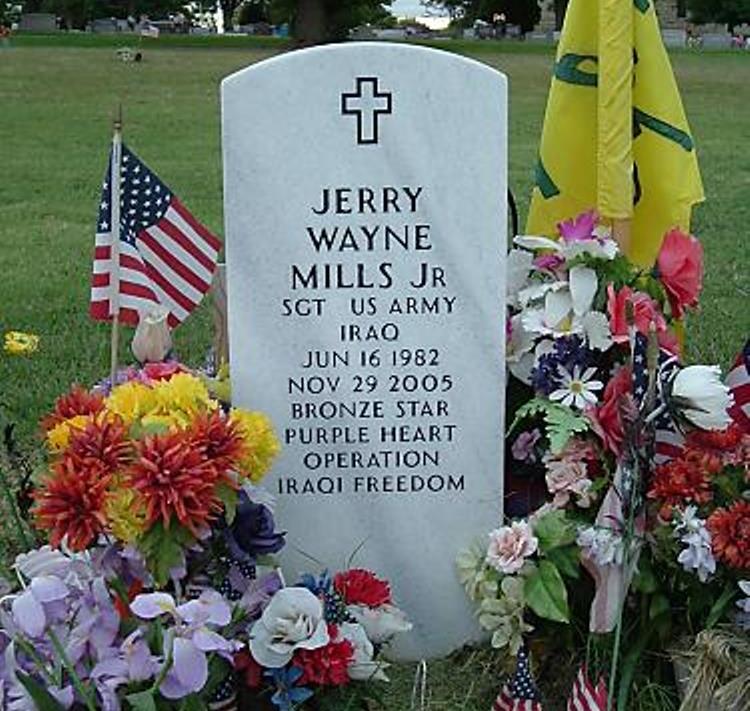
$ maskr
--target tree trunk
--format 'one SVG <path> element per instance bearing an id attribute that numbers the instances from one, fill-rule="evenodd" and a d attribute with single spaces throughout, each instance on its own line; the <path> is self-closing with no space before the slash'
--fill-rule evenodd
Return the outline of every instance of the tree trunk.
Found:
<path id="1" fill-rule="evenodd" d="M 322 43 L 327 39 L 327 16 L 325 4 L 325 0 L 297 0 L 297 8 L 295 20 L 295 36 L 300 46 L 309 46 Z"/>

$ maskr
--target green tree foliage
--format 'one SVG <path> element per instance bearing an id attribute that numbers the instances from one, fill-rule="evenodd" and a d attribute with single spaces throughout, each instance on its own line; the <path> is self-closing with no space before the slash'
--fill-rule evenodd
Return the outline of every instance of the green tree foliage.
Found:
<path id="1" fill-rule="evenodd" d="M 726 24 L 730 30 L 737 25 L 750 22 L 750 0 L 688 0 L 687 4 L 691 19 L 698 23 L 719 23 Z"/>
<path id="2" fill-rule="evenodd" d="M 271 18 L 274 23 L 289 22 L 295 37 L 301 45 L 308 45 L 331 41 L 339 41 L 345 39 L 352 28 L 365 24 L 381 25 L 390 22 L 388 7 L 392 4 L 392 0 L 272 0 L 270 10 Z"/>
<path id="3" fill-rule="evenodd" d="M 131 16 L 137 19 L 142 15 L 146 15 L 153 19 L 166 17 L 169 13 L 181 11 L 184 1 L 180 0 L 26 0 L 23 5 L 24 12 L 43 12 L 55 14 L 63 19 L 63 25 L 70 29 L 83 29 L 88 21 L 98 18 L 113 17 L 123 19 Z"/>

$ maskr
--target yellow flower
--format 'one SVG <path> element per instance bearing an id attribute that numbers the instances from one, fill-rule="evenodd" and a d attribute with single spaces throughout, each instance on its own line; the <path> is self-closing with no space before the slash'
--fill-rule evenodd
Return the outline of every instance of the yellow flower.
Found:
<path id="1" fill-rule="evenodd" d="M 182 425 L 182 422 L 172 415 L 165 415 L 152 413 L 146 415 L 141 418 L 141 425 L 146 428 L 161 429 L 166 430 L 173 429 Z"/>
<path id="2" fill-rule="evenodd" d="M 232 410 L 230 414 L 230 422 L 234 423 L 244 438 L 246 453 L 239 464 L 244 474 L 254 483 L 260 482 L 271 467 L 273 461 L 280 452 L 281 447 L 269 418 L 261 412 L 252 412 L 238 408 Z"/>
<path id="3" fill-rule="evenodd" d="M 90 419 L 90 415 L 78 415 L 67 419 L 57 425 L 47 432 L 47 445 L 50 451 L 57 453 L 63 452 L 68 446 L 72 430 L 75 429 L 83 430 L 86 426 Z"/>
<path id="4" fill-rule="evenodd" d="M 105 401 L 105 405 L 108 410 L 120 416 L 128 426 L 139 420 L 144 416 L 154 411 L 157 406 L 157 399 L 153 389 L 137 381 L 130 381 L 114 388 Z"/>
<path id="5" fill-rule="evenodd" d="M 5 352 L 11 355 L 29 355 L 37 350 L 40 341 L 39 337 L 33 334 L 16 331 L 10 331 L 5 334 L 4 345 Z"/>
<path id="6" fill-rule="evenodd" d="M 193 420 L 193 415 L 204 411 L 213 410 L 218 407 L 218 403 L 212 399 L 205 385 L 199 378 L 187 373 L 178 373 L 167 380 L 163 380 L 156 383 L 153 389 L 157 402 L 157 408 L 160 414 L 174 415 L 187 423 Z"/>
<path id="7" fill-rule="evenodd" d="M 116 488 L 108 495 L 105 507 L 105 513 L 114 536 L 125 543 L 131 543 L 141 535 L 146 529 L 146 512 L 143 500 L 137 492 L 128 488 Z"/>

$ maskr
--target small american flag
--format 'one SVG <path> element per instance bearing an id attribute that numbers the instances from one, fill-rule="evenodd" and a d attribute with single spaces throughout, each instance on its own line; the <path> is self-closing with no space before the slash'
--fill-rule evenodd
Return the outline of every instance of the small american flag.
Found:
<path id="1" fill-rule="evenodd" d="M 123 144 L 121 148 L 120 181 L 120 218 L 119 265 L 112 264 L 113 238 L 112 172 L 117 169 L 110 155 L 110 167 L 104 180 L 97 224 L 90 313 L 95 320 L 111 320 L 113 313 L 113 296 L 122 322 L 137 325 L 141 316 L 160 304 L 169 311 L 168 322 L 173 327 L 182 322 L 198 304 L 211 285 L 221 242 L 195 219 L 163 182 Z"/>
<path id="2" fill-rule="evenodd" d="M 574 681 L 572 690 L 566 706 L 566 711 L 606 711 L 607 705 L 607 689 L 603 678 L 601 678 L 595 687 L 589 678 L 585 666 L 582 666 L 579 671 Z"/>
<path id="3" fill-rule="evenodd" d="M 531 676 L 528 650 L 522 646 L 517 656 L 516 668 L 513 677 L 503 686 L 494 703 L 491 711 L 543 711 L 540 694 Z"/>
<path id="4" fill-rule="evenodd" d="M 654 422 L 655 427 L 654 440 L 654 463 L 660 464 L 680 456 L 684 447 L 685 439 L 666 409 Z M 633 383 L 633 393 L 638 403 L 644 398 L 648 387 L 648 370 L 647 359 L 648 339 L 639 333 L 636 337 L 634 350 L 632 379 Z M 658 370 L 658 380 L 663 381 L 668 380 L 679 366 L 676 356 L 663 349 L 659 351 Z M 658 400 L 660 388 L 657 388 L 657 406 L 664 404 Z"/>
<path id="5" fill-rule="evenodd" d="M 738 356 L 726 379 L 726 383 L 735 402 L 729 410 L 729 414 L 745 433 L 750 433 L 750 338 L 746 343 L 742 351 Z"/>

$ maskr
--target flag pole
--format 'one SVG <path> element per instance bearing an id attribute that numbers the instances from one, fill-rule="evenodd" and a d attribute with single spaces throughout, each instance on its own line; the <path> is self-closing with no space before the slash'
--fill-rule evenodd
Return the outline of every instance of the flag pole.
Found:
<path id="1" fill-rule="evenodd" d="M 111 230 L 112 240 L 110 257 L 112 265 L 110 272 L 110 300 L 112 324 L 111 339 L 110 382 L 114 385 L 117 371 L 119 338 L 120 286 L 120 228 L 121 161 L 122 145 L 122 108 L 120 104 L 113 125 L 113 131 L 110 173 L 111 197 Z"/>

